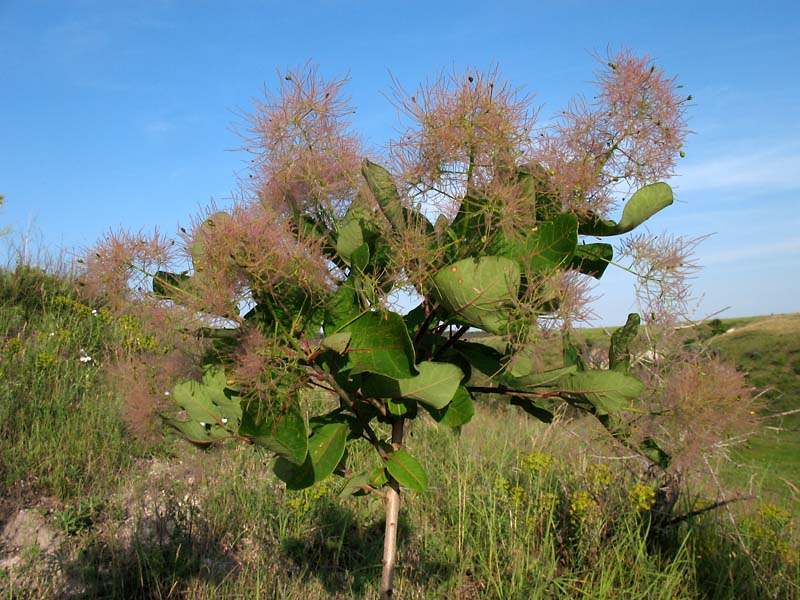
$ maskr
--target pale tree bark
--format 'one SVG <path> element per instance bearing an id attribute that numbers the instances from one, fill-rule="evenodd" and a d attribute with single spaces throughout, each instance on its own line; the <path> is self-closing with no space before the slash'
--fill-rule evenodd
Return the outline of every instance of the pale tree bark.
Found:
<path id="1" fill-rule="evenodd" d="M 385 497 L 385 510 L 386 518 L 380 595 L 380 600 L 391 600 L 393 596 L 393 579 L 396 560 L 397 540 L 397 533 L 399 516 L 400 500 L 399 485 L 390 474 Z M 392 423 L 392 445 L 396 451 L 401 448 L 404 430 L 404 418 L 400 419 Z"/>

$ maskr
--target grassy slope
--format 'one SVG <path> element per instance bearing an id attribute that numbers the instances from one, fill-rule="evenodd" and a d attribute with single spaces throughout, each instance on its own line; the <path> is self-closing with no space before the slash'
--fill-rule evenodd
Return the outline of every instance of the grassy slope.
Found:
<path id="1" fill-rule="evenodd" d="M 737 367 L 747 373 L 748 380 L 757 390 L 762 391 L 765 404 L 764 416 L 800 409 L 800 314 L 789 314 L 723 322 L 730 327 L 728 332 L 713 338 L 710 344 L 723 356 L 733 361 Z M 748 470 L 760 478 L 764 490 L 780 495 L 792 494 L 800 500 L 800 473 L 800 412 L 783 417 L 764 420 L 765 429 L 749 441 L 745 447 L 735 453 L 733 457 L 749 466 Z"/>
<path id="2" fill-rule="evenodd" d="M 800 445 L 800 412 L 778 418 L 765 418 L 772 415 L 800 409 L 800 313 L 728 319 L 721 319 L 712 330 L 707 323 L 686 331 L 688 335 L 696 335 L 702 339 L 725 360 L 732 363 L 747 376 L 747 380 L 763 400 L 764 429 L 732 453 L 733 462 L 739 464 L 724 471 L 728 480 L 742 487 L 753 487 L 775 500 L 791 498 L 800 502 Z M 575 336 L 590 347 L 607 347 L 614 328 L 580 329 Z"/>
<path id="3" fill-rule="evenodd" d="M 722 319 L 712 328 L 703 323 L 694 329 L 687 329 L 687 335 L 696 335 L 702 339 L 725 360 L 734 364 L 738 370 L 746 373 L 747 379 L 764 401 L 763 416 L 767 416 L 800 409 L 800 313 L 791 314 Z M 726 474 L 731 482 L 747 488 L 753 480 L 757 489 L 775 499 L 793 498 L 800 502 L 800 445 L 800 412 L 780 418 L 764 418 L 764 429 L 732 453 L 732 459 L 741 466 L 728 469 Z M 594 328 L 578 330 L 576 337 L 591 347 L 607 347 L 613 328 Z"/>

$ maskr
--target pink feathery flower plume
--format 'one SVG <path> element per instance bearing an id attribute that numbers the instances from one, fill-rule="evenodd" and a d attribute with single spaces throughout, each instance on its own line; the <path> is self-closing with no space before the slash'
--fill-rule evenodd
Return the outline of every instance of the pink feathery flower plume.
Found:
<path id="1" fill-rule="evenodd" d="M 547 167 L 555 183 L 563 206 L 578 213 L 591 211 L 604 215 L 614 208 L 620 183 L 635 188 L 671 177 L 687 132 L 685 108 L 691 97 L 682 95 L 676 82 L 653 64 L 648 56 L 636 57 L 627 49 L 609 57 L 596 79 L 597 94 L 591 102 L 583 98 L 574 99 L 555 123 L 540 133 L 533 154 L 534 160 Z"/>

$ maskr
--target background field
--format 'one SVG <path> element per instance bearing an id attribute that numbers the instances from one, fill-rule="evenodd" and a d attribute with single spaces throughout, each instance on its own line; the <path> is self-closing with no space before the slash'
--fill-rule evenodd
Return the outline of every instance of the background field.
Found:
<path id="1" fill-rule="evenodd" d="M 202 452 L 159 431 L 147 438 L 131 435 L 130 421 L 104 373 L 116 357 L 147 344 L 134 326 L 84 302 L 69 281 L 22 266 L 0 277 L 0 598 L 375 598 L 382 542 L 382 505 L 378 498 L 337 499 L 338 479 L 301 493 L 287 493 L 271 475 L 268 456 L 234 443 Z M 428 494 L 404 494 L 397 589 L 398 598 L 800 598 L 797 519 L 800 513 L 800 414 L 766 418 L 800 408 L 800 314 L 713 321 L 686 330 L 687 338 L 706 345 L 748 373 L 748 382 L 764 394 L 761 428 L 716 464 L 720 482 L 688 482 L 675 514 L 687 514 L 724 498 L 747 498 L 657 531 L 649 530 L 646 493 L 587 420 L 569 417 L 547 427 L 515 409 L 485 404 L 459 435 L 422 419 L 408 441 L 432 477 Z M 611 330 L 581 330 L 577 336 L 590 347 L 606 347 Z"/>

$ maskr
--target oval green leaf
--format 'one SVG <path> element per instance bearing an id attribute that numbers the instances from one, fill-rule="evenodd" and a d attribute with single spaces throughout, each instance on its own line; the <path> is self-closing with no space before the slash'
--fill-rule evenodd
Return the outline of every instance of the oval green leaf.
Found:
<path id="1" fill-rule="evenodd" d="M 362 388 L 363 393 L 368 396 L 380 398 L 411 399 L 417 400 L 434 409 L 442 409 L 451 402 L 464 376 L 460 368 L 453 364 L 428 361 L 424 361 L 416 365 L 419 375 L 408 378 L 395 379 L 379 376 L 373 376 L 365 379 Z"/>
<path id="2" fill-rule="evenodd" d="M 248 404 L 243 412 L 239 435 L 247 438 L 256 444 L 280 455 L 299 465 L 305 461 L 308 447 L 308 435 L 303 417 L 296 406 L 286 405 L 280 413 L 272 414 L 267 407 L 260 406 L 256 401 Z"/>
<path id="3" fill-rule="evenodd" d="M 610 244 L 604 243 L 594 243 L 590 244 L 583 244 L 576 246 L 575 253 L 570 266 L 581 273 L 600 279 L 608 266 L 613 259 L 613 248 Z"/>
<path id="4" fill-rule="evenodd" d="M 349 427 L 347 423 L 328 423 L 316 430 L 308 440 L 308 453 L 313 467 L 314 483 L 321 481 L 332 473 L 344 455 Z"/>
<path id="5" fill-rule="evenodd" d="M 419 492 L 424 492 L 427 488 L 427 476 L 424 470 L 417 460 L 410 454 L 406 451 L 401 449 L 388 454 L 386 458 L 386 467 L 390 475 L 403 487 Z"/>
<path id="6" fill-rule="evenodd" d="M 315 476 L 312 461 L 308 455 L 302 465 L 297 465 L 286 458 L 282 456 L 278 456 L 273 464 L 273 471 L 278 478 L 285 483 L 288 490 L 299 490 L 307 488 L 311 486 L 315 483 Z"/>
<path id="7" fill-rule="evenodd" d="M 506 333 L 508 327 L 510 310 L 518 296 L 521 279 L 520 265 L 512 259 L 496 256 L 486 256 L 479 258 L 462 260 L 440 270 L 433 278 L 434 286 L 431 293 L 457 321 L 499 335 Z"/>
<path id="8" fill-rule="evenodd" d="M 341 333 L 351 333 L 350 342 L 346 352 L 348 359 L 347 367 L 353 375 L 364 372 L 375 373 L 397 379 L 407 378 L 413 376 L 414 349 L 403 319 L 398 313 L 388 312 L 365 312 L 339 329 Z"/>
<path id="9" fill-rule="evenodd" d="M 596 214 L 587 221 L 580 224 L 579 233 L 583 235 L 610 236 L 627 233 L 673 202 L 673 192 L 668 184 L 661 182 L 647 185 L 636 191 L 624 207 L 621 219 L 618 223 L 611 220 L 600 219 Z"/>
<path id="10" fill-rule="evenodd" d="M 428 410 L 435 421 L 450 427 L 458 427 L 469 422 L 474 415 L 474 407 L 472 397 L 466 388 L 459 386 L 451 402 L 445 407 L 439 410 L 428 408 Z"/>
<path id="11" fill-rule="evenodd" d="M 622 372 L 601 370 L 589 370 L 570 374 L 559 380 L 557 385 L 566 393 L 584 398 L 595 407 L 596 413 L 600 415 L 612 413 L 624 409 L 640 396 L 644 388 L 642 382 L 635 378 Z"/>

